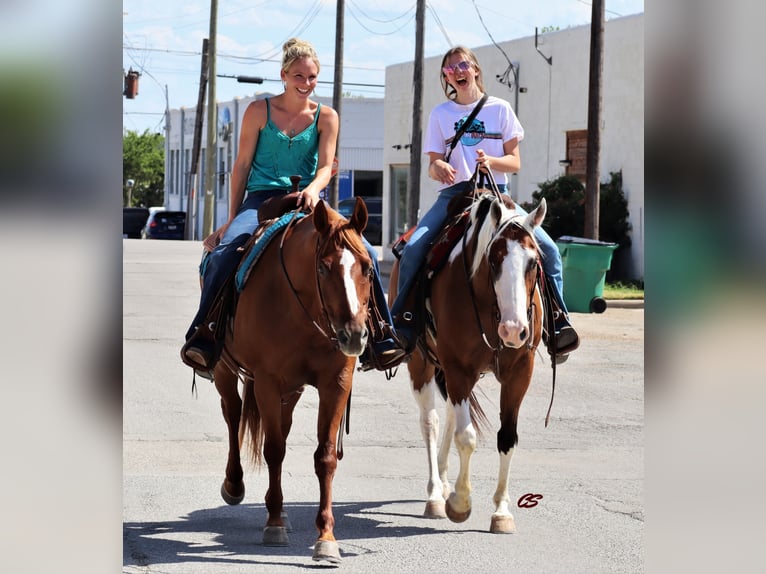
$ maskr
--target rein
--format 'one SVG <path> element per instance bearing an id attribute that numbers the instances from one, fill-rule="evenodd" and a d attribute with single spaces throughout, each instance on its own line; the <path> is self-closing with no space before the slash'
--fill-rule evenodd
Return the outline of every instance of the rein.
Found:
<path id="1" fill-rule="evenodd" d="M 279 249 L 280 261 L 283 272 L 292 293 L 308 318 L 319 332 L 338 348 L 337 337 L 328 335 L 311 315 L 301 299 L 289 275 L 284 259 L 284 243 L 289 231 L 291 231 L 294 225 L 298 211 L 296 210 L 285 229 L 280 241 Z M 327 313 L 322 292 L 317 272 L 316 277 L 316 284 L 321 307 L 325 317 L 326 322 L 330 327 L 331 332 L 335 335 L 335 331 Z M 317 270 L 320 250 L 319 239 L 318 237 L 315 255 L 315 270 Z"/>

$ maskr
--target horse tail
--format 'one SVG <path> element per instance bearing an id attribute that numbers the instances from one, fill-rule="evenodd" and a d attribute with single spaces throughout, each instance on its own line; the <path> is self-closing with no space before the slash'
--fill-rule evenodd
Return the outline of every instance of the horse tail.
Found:
<path id="1" fill-rule="evenodd" d="M 243 388 L 242 422 L 240 426 L 239 439 L 240 445 L 244 446 L 245 442 L 249 443 L 249 452 L 250 460 L 258 467 L 262 466 L 263 462 L 262 450 L 264 438 L 264 434 L 261 423 L 261 419 L 254 392 L 254 381 L 250 379 L 245 381 Z"/>
<path id="2" fill-rule="evenodd" d="M 469 403 L 469 414 L 473 425 L 479 438 L 483 437 L 487 432 L 491 431 L 491 424 L 474 391 L 472 391 L 468 397 Z M 437 368 L 434 375 L 434 379 L 442 397 L 446 400 L 448 396 L 447 393 L 446 384 L 443 369 Z"/>
<path id="3" fill-rule="evenodd" d="M 478 438 L 481 438 L 491 431 L 491 424 L 486 414 L 481 406 L 475 393 L 472 391 L 469 396 L 469 410 L 471 421 L 476 431 Z"/>

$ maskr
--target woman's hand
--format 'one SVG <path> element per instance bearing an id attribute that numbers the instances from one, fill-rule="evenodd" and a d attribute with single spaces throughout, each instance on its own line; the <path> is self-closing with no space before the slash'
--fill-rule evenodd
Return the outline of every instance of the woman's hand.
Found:
<path id="1" fill-rule="evenodd" d="M 477 152 L 477 156 L 476 163 L 479 168 L 483 173 L 488 173 L 491 169 L 491 163 L 492 157 L 485 154 L 483 150 L 479 149 Z"/>
<path id="2" fill-rule="evenodd" d="M 450 185 L 455 183 L 455 178 L 456 170 L 447 162 L 441 159 L 437 159 L 430 164 L 432 178 L 441 183 Z"/>
<path id="3" fill-rule="evenodd" d="M 307 187 L 307 188 L 300 192 L 298 196 L 297 205 L 300 208 L 308 210 L 313 210 L 314 206 L 318 203 L 319 199 L 319 193 Z"/>

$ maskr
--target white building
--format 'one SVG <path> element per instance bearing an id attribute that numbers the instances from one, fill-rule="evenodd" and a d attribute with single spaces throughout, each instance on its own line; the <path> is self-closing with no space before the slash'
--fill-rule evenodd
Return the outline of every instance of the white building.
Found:
<path id="1" fill-rule="evenodd" d="M 508 100 L 514 108 L 525 130 L 525 137 L 520 146 L 522 168 L 519 174 L 510 178 L 511 195 L 520 202 L 530 202 L 538 183 L 569 173 L 584 176 L 584 155 L 577 155 L 587 138 L 590 25 L 546 33 L 539 37 L 537 51 L 534 36 L 499 43 L 502 49 L 518 69 L 518 82 L 510 89 L 495 79 L 510 70 L 505 55 L 494 45 L 473 48 L 482 67 L 485 86 L 489 94 Z M 600 169 L 602 181 L 608 181 L 610 172 L 622 171 L 624 192 L 627 198 L 632 228 L 632 277 L 642 279 L 644 266 L 644 15 L 640 14 L 608 21 L 605 25 Z M 413 74 L 414 64 L 410 62 L 387 67 L 386 72 L 385 121 L 383 154 L 384 172 L 383 245 L 388 245 L 404 230 L 407 180 L 410 160 L 408 146 L 412 135 Z M 423 132 L 431 109 L 446 100 L 439 81 L 442 55 L 424 60 Z M 428 157 L 423 156 L 420 183 L 420 210 L 422 215 L 435 199 L 437 185 L 427 175 Z M 384 258 L 391 258 L 390 250 L 384 249 Z M 571 161 L 573 166 L 565 167 L 561 161 Z"/>

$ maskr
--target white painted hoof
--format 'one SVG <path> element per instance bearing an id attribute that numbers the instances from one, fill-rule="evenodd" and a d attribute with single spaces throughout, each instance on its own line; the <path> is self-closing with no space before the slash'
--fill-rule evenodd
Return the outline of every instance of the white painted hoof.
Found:
<path id="1" fill-rule="evenodd" d="M 314 561 L 327 562 L 334 565 L 340 564 L 342 560 L 340 554 L 338 542 L 334 541 L 318 540 L 315 544 L 312 557 Z"/>
<path id="2" fill-rule="evenodd" d="M 242 485 L 242 491 L 240 495 L 232 495 L 227 492 L 226 487 L 226 480 L 222 483 L 220 492 L 223 499 L 227 504 L 232 505 L 236 505 L 240 503 L 244 499 L 245 493 L 244 482 Z"/>
<path id="3" fill-rule="evenodd" d="M 511 534 L 516 532 L 516 528 L 514 519 L 512 515 L 496 515 L 498 514 L 492 516 L 491 521 L 490 532 L 498 534 Z"/>
<path id="4" fill-rule="evenodd" d="M 465 522 L 470 516 L 471 512 L 471 506 L 468 507 L 467 511 L 461 512 L 455 510 L 451 505 L 449 499 L 447 499 L 445 507 L 446 515 L 452 522 L 459 523 Z"/>
<path id="5" fill-rule="evenodd" d="M 272 526 L 265 526 L 263 532 L 263 546 L 288 546 L 289 542 L 286 527 Z"/>
<path id="6" fill-rule="evenodd" d="M 292 532 L 293 530 L 291 523 L 287 514 L 286 511 L 283 510 L 280 515 L 283 522 L 283 525 L 287 531 L 288 532 Z"/>
<path id="7" fill-rule="evenodd" d="M 445 507 L 445 503 L 443 500 L 439 501 L 435 500 L 429 500 L 426 504 L 424 513 L 424 517 L 432 519 L 442 519 L 447 517 Z"/>

